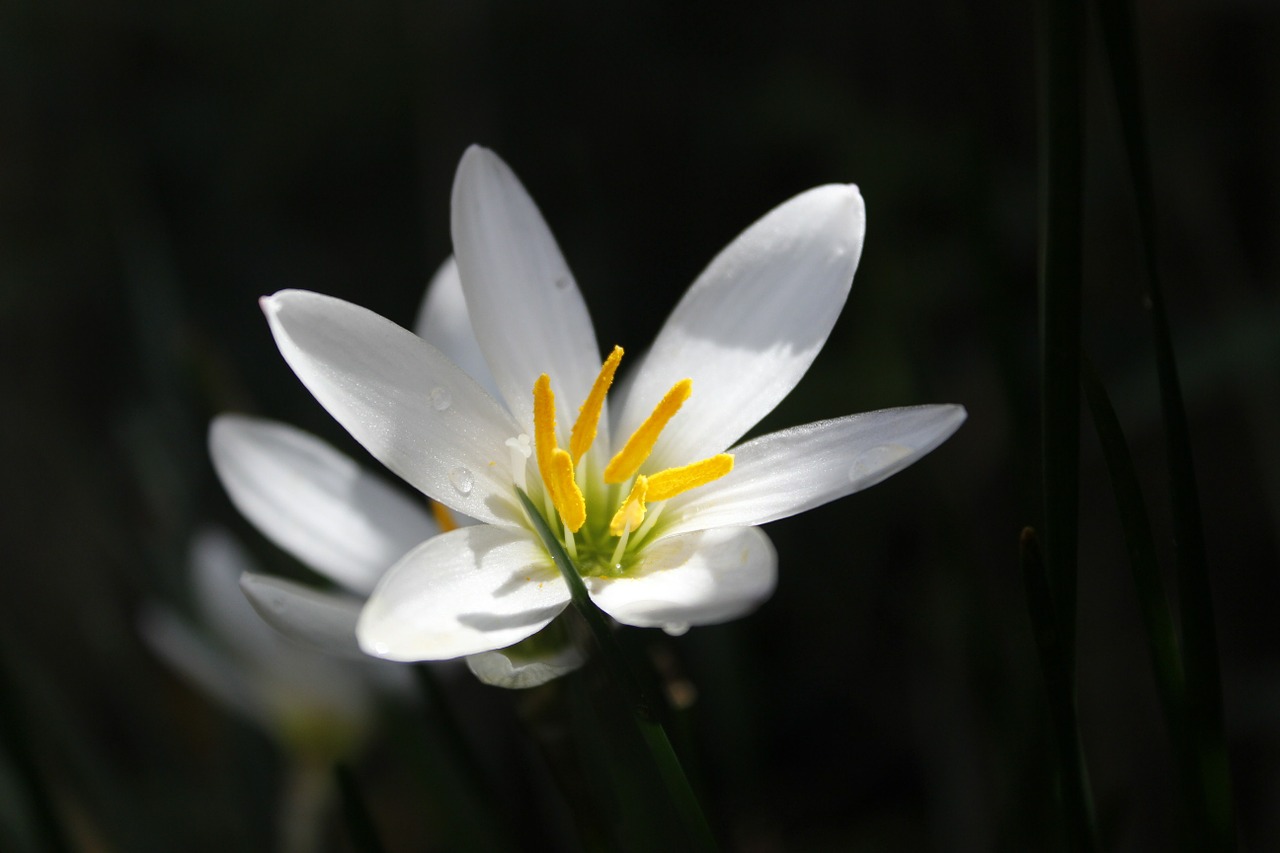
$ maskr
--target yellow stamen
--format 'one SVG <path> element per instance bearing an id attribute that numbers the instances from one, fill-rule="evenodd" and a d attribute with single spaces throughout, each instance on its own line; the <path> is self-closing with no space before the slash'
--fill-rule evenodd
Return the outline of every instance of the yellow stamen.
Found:
<path id="1" fill-rule="evenodd" d="M 535 450 L 541 475 L 552 502 L 567 528 L 576 534 L 586 520 L 585 500 L 574 478 L 574 463 L 569 453 L 559 448 L 555 434 L 555 401 L 548 375 L 543 373 L 535 383 L 533 391 L 534 403 Z"/>
<path id="2" fill-rule="evenodd" d="M 636 473 L 651 453 L 661 432 L 691 394 L 692 380 L 687 378 L 675 384 L 661 400 L 650 415 L 630 437 L 622 449 L 611 460 L 604 470 L 604 481 L 611 484 L 624 482 Z"/>
<path id="3" fill-rule="evenodd" d="M 550 475 L 552 455 L 558 446 L 555 435 L 555 398 L 550 386 L 549 376 L 544 373 L 536 381 L 533 390 L 534 404 L 535 450 L 539 469 L 544 483 L 551 493 L 553 501 L 558 504 Z"/>
<path id="4" fill-rule="evenodd" d="M 734 460 L 732 455 L 722 453 L 685 466 L 663 470 L 648 477 L 649 487 L 648 499 L 653 502 L 664 501 L 691 489 L 702 486 L 726 475 L 733 469 Z"/>
<path id="5" fill-rule="evenodd" d="M 623 354 L 623 349 L 616 345 L 605 361 L 586 399 L 580 408 L 578 417 L 572 429 L 570 440 L 570 450 L 575 467 L 595 440 L 606 395 L 611 385 L 617 368 Z"/>
<path id="6" fill-rule="evenodd" d="M 564 450 L 556 448 L 551 458 L 549 487 L 552 493 L 554 502 L 563 522 L 571 532 L 576 533 L 584 524 L 586 517 L 586 507 L 584 497 L 574 478 L 574 466 L 570 454 Z"/>
<path id="7" fill-rule="evenodd" d="M 645 501 L 649 483 L 644 475 L 637 477 L 630 493 L 610 522 L 610 534 L 614 536 L 621 536 L 625 533 L 638 528 L 644 518 L 645 512 Z"/>
<path id="8" fill-rule="evenodd" d="M 457 529 L 459 525 L 454 518 L 447 506 L 433 499 L 430 503 L 430 509 L 442 533 L 447 532 Z"/>

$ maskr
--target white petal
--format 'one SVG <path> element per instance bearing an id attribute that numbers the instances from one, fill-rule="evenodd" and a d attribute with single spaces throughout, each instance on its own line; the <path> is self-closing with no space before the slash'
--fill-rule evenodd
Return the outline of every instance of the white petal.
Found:
<path id="1" fill-rule="evenodd" d="M 717 624 L 749 613 L 770 596 L 776 584 L 776 553 L 767 536 L 757 528 L 720 528 L 661 539 L 645 549 L 640 562 L 625 578 L 587 578 L 589 591 L 594 602 L 620 623 L 642 627 L 661 627 L 676 635 L 693 625 Z"/>
<path id="2" fill-rule="evenodd" d="M 959 427 L 967 415 L 963 407 L 955 405 L 929 405 L 877 411 L 795 427 L 760 437 L 733 449 L 734 470 L 725 477 L 671 500 L 660 523 L 675 522 L 663 529 L 665 535 L 723 526 L 757 525 L 794 515 L 873 485 L 905 468 L 941 444 Z"/>
<path id="3" fill-rule="evenodd" d="M 553 655 L 542 657 L 528 657 L 521 655 L 510 654 L 508 650 L 499 650 L 468 656 L 466 663 L 471 672 L 483 683 L 509 689 L 526 689 L 536 687 L 576 670 L 585 662 L 585 657 L 577 647 L 571 645 L 563 648 Z"/>
<path id="4" fill-rule="evenodd" d="M 189 561 L 197 608 L 202 621 L 226 646 L 234 650 L 238 656 L 257 665 L 270 660 L 276 655 L 282 642 L 281 636 L 261 619 L 245 597 L 239 586 L 239 577 L 253 568 L 251 561 L 233 537 L 219 528 L 207 528 L 198 532 L 191 542 Z"/>
<path id="5" fill-rule="evenodd" d="M 210 425 L 209 448 L 216 472 L 237 509 L 275 543 L 312 568 L 349 589 L 367 595 L 384 572 L 409 550 L 440 531 L 421 501 L 413 501 L 318 438 L 282 423 L 239 416 L 220 416 Z"/>
<path id="6" fill-rule="evenodd" d="M 771 410 L 800 380 L 825 342 L 846 299 L 861 252 L 866 225 L 862 198 L 854 185 L 829 185 L 810 190 L 777 207 L 750 227 L 715 258 L 677 305 L 629 386 L 615 434 L 619 439 L 632 434 L 670 387 L 686 377 L 693 380 L 692 396 L 674 420 L 667 426 L 646 471 L 684 464 L 727 449 Z"/>
<path id="7" fill-rule="evenodd" d="M 356 631 L 361 647 L 370 654 L 395 660 L 444 660 L 507 647 L 542 629 L 564 608 L 570 598 L 567 588 L 544 550 L 527 531 L 477 525 L 442 534 L 422 544 L 391 569 L 376 588 L 361 615 Z"/>
<path id="8" fill-rule="evenodd" d="M 432 345 L 374 313 L 344 301 L 303 291 L 282 291 L 261 301 L 279 348 L 291 367 L 320 403 L 379 461 L 424 493 L 458 511 L 483 521 L 511 523 L 519 514 L 513 502 L 506 440 L 521 431 L 503 409 L 470 378 Z"/>
<path id="9" fill-rule="evenodd" d="M 492 152 L 472 145 L 463 156 L 455 180 L 452 199 L 452 238 L 471 320 L 489 366 L 508 406 L 532 436 L 532 387 L 540 374 L 549 373 L 557 400 L 557 420 L 566 435 L 599 370 L 602 361 L 585 303 L 552 235 L 538 209 L 509 167 Z M 607 421 L 602 418 L 601 429 L 607 429 Z"/>
<path id="10" fill-rule="evenodd" d="M 450 257 L 440 267 L 429 284 L 413 329 L 419 336 L 436 347 L 475 380 L 489 393 L 496 398 L 500 396 L 473 330 L 455 259 Z"/>
<path id="11" fill-rule="evenodd" d="M 244 595 L 262 619 L 286 637 L 330 654 L 368 660 L 356 643 L 355 630 L 364 599 L 344 594 L 326 592 L 284 579 L 246 572 L 239 580 Z"/>

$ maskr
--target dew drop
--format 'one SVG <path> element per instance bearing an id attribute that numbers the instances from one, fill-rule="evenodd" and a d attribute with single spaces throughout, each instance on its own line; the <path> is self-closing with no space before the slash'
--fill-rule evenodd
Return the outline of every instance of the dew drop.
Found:
<path id="1" fill-rule="evenodd" d="M 450 470 L 447 476 L 450 482 L 459 493 L 465 496 L 471 493 L 474 483 L 472 474 L 467 468 L 461 467 Z"/>
<path id="2" fill-rule="evenodd" d="M 667 634 L 674 637 L 684 635 L 690 628 L 690 624 L 681 622 L 666 623 L 662 626 L 662 630 Z"/>
<path id="3" fill-rule="evenodd" d="M 571 282 L 568 276 L 561 276 L 556 278 L 554 285 L 557 290 L 567 290 L 570 286 Z"/>
<path id="4" fill-rule="evenodd" d="M 284 614 L 286 611 L 288 606 L 285 598 L 277 595 L 278 596 L 272 596 L 269 600 L 270 607 L 278 614 Z"/>
<path id="5" fill-rule="evenodd" d="M 444 387 L 437 386 L 432 389 L 428 395 L 431 406 L 437 411 L 443 412 L 450 407 L 452 400 L 450 392 Z"/>
<path id="6" fill-rule="evenodd" d="M 872 477 L 885 476 L 894 472 L 890 470 L 895 463 L 909 456 L 912 452 L 911 448 L 900 444 L 886 444 L 873 447 L 865 451 L 855 458 L 848 472 L 849 481 L 856 483 Z"/>

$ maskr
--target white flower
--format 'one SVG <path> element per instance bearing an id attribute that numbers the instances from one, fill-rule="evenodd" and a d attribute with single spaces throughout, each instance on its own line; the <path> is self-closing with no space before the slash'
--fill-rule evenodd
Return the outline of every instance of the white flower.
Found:
<path id="1" fill-rule="evenodd" d="M 376 662 L 341 660 L 294 644 L 262 621 L 241 592 L 238 581 L 251 564 L 239 546 L 226 532 L 210 527 L 193 538 L 190 553 L 190 567 L 197 617 L 208 633 L 201 632 L 173 610 L 157 604 L 143 611 L 139 629 L 150 648 L 174 669 L 223 706 L 245 717 L 299 752 L 331 758 L 346 756 L 363 741 L 374 721 L 374 695 L 387 664 L 371 667 Z"/>
<path id="2" fill-rule="evenodd" d="M 314 396 L 376 459 L 433 499 L 482 523 L 431 537 L 405 556 L 377 583 L 356 628 L 362 649 L 398 661 L 446 659 L 504 648 L 537 632 L 566 608 L 570 593 L 520 504 L 517 489 L 526 492 L 577 565 L 595 602 L 620 623 L 682 631 L 690 625 L 718 623 L 750 612 L 771 594 L 776 581 L 776 553 L 760 526 L 872 485 L 905 467 L 944 441 L 966 417 L 961 406 L 921 406 L 849 416 L 774 433 L 734 445 L 796 385 L 822 347 L 844 303 L 860 256 L 865 225 L 862 199 L 855 186 L 824 185 L 791 199 L 751 226 L 713 261 L 681 300 L 651 348 L 607 399 L 621 348 L 602 361 L 586 306 L 552 236 L 522 185 L 498 157 L 473 146 L 460 163 L 453 194 L 453 240 L 466 306 L 499 400 L 433 346 L 377 315 L 343 301 L 303 291 L 283 291 L 261 301 L 281 353 Z"/>
<path id="3" fill-rule="evenodd" d="M 236 508 L 278 546 L 340 587 L 340 591 L 323 591 L 292 581 L 246 571 L 239 584 L 261 617 L 284 634 L 332 654 L 364 658 L 354 636 L 359 612 L 381 576 L 416 545 L 457 524 L 446 511 L 434 519 L 425 502 L 414 501 L 318 438 L 284 423 L 238 415 L 221 415 L 209 427 L 209 449 L 216 473 Z M 471 329 L 455 264 L 450 260 L 441 267 L 429 286 L 417 324 L 418 333 L 441 348 L 483 382 L 492 385 Z M 483 682 L 504 687 L 532 687 L 570 671 L 582 663 L 581 653 L 569 643 L 553 643 L 554 637 L 525 648 L 470 656 L 466 663 Z"/>

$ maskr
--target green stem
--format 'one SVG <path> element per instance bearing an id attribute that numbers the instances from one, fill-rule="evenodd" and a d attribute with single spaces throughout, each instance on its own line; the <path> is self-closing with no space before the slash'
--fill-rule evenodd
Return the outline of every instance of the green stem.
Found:
<path id="1" fill-rule="evenodd" d="M 583 618 L 592 634 L 605 664 L 624 693 L 632 713 L 632 717 L 690 837 L 704 850 L 717 850 L 718 846 L 691 786 L 649 699 L 646 695 L 615 638 L 611 627 L 604 614 L 595 606 L 575 565 L 525 492 L 518 492 L 525 510 L 569 588 L 573 605 Z"/>
<path id="2" fill-rule="evenodd" d="M 384 853 L 385 848 L 381 841 L 364 798 L 350 768 L 344 764 L 338 763 L 333 767 L 348 833 L 354 849 L 360 853 Z"/>
<path id="3" fill-rule="evenodd" d="M 415 664 L 411 669 L 423 698 L 424 709 L 436 737 L 432 739 L 439 747 L 457 782 L 449 792 L 450 810 L 460 828 L 481 833 L 474 839 L 468 839 L 471 844 L 483 842 L 493 849 L 514 849 L 512 830 L 496 805 L 499 801 L 494 786 L 486 775 L 455 715 L 447 694 L 428 664 Z"/>

